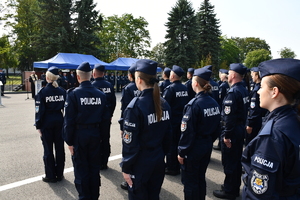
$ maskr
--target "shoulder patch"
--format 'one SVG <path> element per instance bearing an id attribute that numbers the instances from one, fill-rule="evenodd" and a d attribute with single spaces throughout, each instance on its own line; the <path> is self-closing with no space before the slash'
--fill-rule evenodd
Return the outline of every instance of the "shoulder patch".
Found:
<path id="1" fill-rule="evenodd" d="M 127 108 L 133 108 L 134 104 L 135 106 L 136 100 L 139 98 L 136 97 L 134 97 L 128 105 Z"/>
<path id="2" fill-rule="evenodd" d="M 124 130 L 123 135 L 123 141 L 127 144 L 131 143 L 132 139 L 132 132 L 127 132 L 129 131 Z"/>
<path id="3" fill-rule="evenodd" d="M 259 195 L 263 194 L 268 190 L 268 186 L 269 176 L 266 174 L 261 174 L 254 170 L 250 181 L 252 191 L 257 194 Z"/>

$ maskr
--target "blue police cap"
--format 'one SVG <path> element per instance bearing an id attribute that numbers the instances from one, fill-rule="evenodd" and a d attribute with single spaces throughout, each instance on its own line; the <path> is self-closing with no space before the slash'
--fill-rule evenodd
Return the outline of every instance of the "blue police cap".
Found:
<path id="1" fill-rule="evenodd" d="M 180 67 L 176 65 L 173 65 L 172 70 L 176 75 L 180 77 L 184 74 L 184 70 Z"/>
<path id="2" fill-rule="evenodd" d="M 194 68 L 188 68 L 188 72 L 193 73 L 194 73 Z"/>
<path id="3" fill-rule="evenodd" d="M 152 75 L 156 75 L 158 63 L 152 60 L 148 59 L 141 59 L 136 62 L 136 71 L 138 71 L 142 72 L 146 74 Z"/>
<path id="4" fill-rule="evenodd" d="M 209 81 L 212 73 L 212 71 L 205 67 L 197 69 L 194 71 L 194 76 L 197 76 L 204 79 L 204 80 Z"/>
<path id="5" fill-rule="evenodd" d="M 80 64 L 77 69 L 78 70 L 86 72 L 90 72 L 92 70 L 88 62 L 84 62 Z"/>
<path id="6" fill-rule="evenodd" d="M 244 75 L 247 71 L 247 69 L 243 64 L 239 63 L 232 63 L 231 65 L 230 63 L 229 70 L 230 70 L 234 71 L 242 75 Z"/>
<path id="7" fill-rule="evenodd" d="M 208 65 L 203 67 L 206 68 L 212 71 L 212 67 L 214 67 L 212 65 Z"/>
<path id="8" fill-rule="evenodd" d="M 48 67 L 48 71 L 55 75 L 58 75 L 59 73 L 59 69 L 57 67 L 53 66 L 49 68 Z"/>
<path id="9" fill-rule="evenodd" d="M 221 73 L 228 74 L 228 70 L 226 69 L 220 69 L 219 72 Z"/>
<path id="10" fill-rule="evenodd" d="M 96 69 L 103 72 L 105 71 L 105 66 L 101 64 L 95 64 L 94 67 L 94 69 Z"/>
<path id="11" fill-rule="evenodd" d="M 282 74 L 290 77 L 296 79 L 294 80 L 300 81 L 300 60 L 296 59 L 288 58 L 280 58 L 282 59 L 277 59 L 265 61 L 259 64 L 258 68 L 260 73 L 260 77 L 262 78 L 265 76 L 271 75 L 274 74 Z"/>
<path id="12" fill-rule="evenodd" d="M 128 70 L 131 74 L 134 74 L 136 70 L 136 63 L 132 63 Z"/>
<path id="13" fill-rule="evenodd" d="M 258 67 L 252 67 L 250 70 L 250 71 L 257 72 L 258 72 Z"/>
<path id="14" fill-rule="evenodd" d="M 165 67 L 164 70 L 164 75 L 165 73 L 168 77 L 170 75 L 171 69 L 167 67 Z"/>

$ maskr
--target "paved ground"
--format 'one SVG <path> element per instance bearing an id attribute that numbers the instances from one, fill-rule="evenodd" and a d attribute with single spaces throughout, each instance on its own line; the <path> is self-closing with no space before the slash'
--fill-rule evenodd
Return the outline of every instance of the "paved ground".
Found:
<path id="1" fill-rule="evenodd" d="M 77 192 L 73 183 L 74 179 L 73 170 L 69 150 L 66 148 L 65 180 L 58 183 L 52 183 L 50 184 L 42 182 L 41 178 L 44 173 L 42 155 L 43 157 L 43 148 L 37 132 L 34 126 L 34 100 L 27 97 L 27 93 L 21 94 L 7 94 L 2 99 L 2 107 L 0 104 L 0 200 L 28 199 L 45 200 L 59 200 L 57 199 L 70 200 L 77 199 Z M 111 133 L 111 141 L 112 151 L 109 163 L 109 169 L 105 171 L 101 171 L 101 180 L 102 184 L 101 189 L 100 199 L 107 200 L 115 200 L 127 199 L 127 192 L 118 187 L 123 179 L 120 170 L 119 164 L 121 160 L 121 143 L 119 127 L 117 121 L 120 115 L 120 95 L 118 92 L 117 96 L 118 102 L 112 124 Z M 220 188 L 220 184 L 223 182 L 224 176 L 220 160 L 221 156 L 220 151 L 213 151 L 211 161 L 206 174 L 207 180 L 207 199 L 218 199 L 213 196 L 212 191 Z M 183 199 L 183 186 L 180 181 L 180 175 L 176 176 L 166 176 L 161 191 L 160 198 L 166 200 L 176 200 Z"/>

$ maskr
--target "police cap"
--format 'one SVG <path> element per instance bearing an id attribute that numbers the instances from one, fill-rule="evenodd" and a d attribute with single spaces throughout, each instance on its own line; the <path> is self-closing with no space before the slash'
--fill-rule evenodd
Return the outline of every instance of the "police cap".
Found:
<path id="1" fill-rule="evenodd" d="M 258 72 L 258 67 L 253 67 L 249 70 L 253 72 Z"/>
<path id="2" fill-rule="evenodd" d="M 157 69 L 157 67 L 158 63 L 152 60 L 148 59 L 141 59 L 136 62 L 136 71 L 138 71 L 142 72 L 146 74 L 152 75 L 156 75 Z"/>
<path id="3" fill-rule="evenodd" d="M 194 73 L 194 76 L 197 76 L 207 81 L 209 81 L 212 73 L 212 71 L 207 68 L 203 67 L 203 68 L 196 69 Z"/>
<path id="4" fill-rule="evenodd" d="M 105 66 L 100 64 L 95 64 L 94 67 L 94 69 L 104 72 L 105 70 Z"/>
<path id="5" fill-rule="evenodd" d="M 48 67 L 48 71 L 55 75 L 58 75 L 59 73 L 59 69 L 57 67 L 53 66 L 49 68 Z"/>
<path id="6" fill-rule="evenodd" d="M 194 73 L 194 68 L 188 68 L 188 72 L 190 73 Z"/>
<path id="7" fill-rule="evenodd" d="M 180 77 L 184 74 L 184 70 L 180 67 L 176 65 L 173 65 L 172 70 L 176 75 Z"/>
<path id="8" fill-rule="evenodd" d="M 232 63 L 231 65 L 230 63 L 229 70 L 230 70 L 234 71 L 242 75 L 244 75 L 247 71 L 247 69 L 243 64 L 239 63 Z"/>
<path id="9" fill-rule="evenodd" d="M 212 67 L 214 67 L 212 65 L 208 65 L 203 67 L 206 68 L 212 71 Z"/>
<path id="10" fill-rule="evenodd" d="M 258 68 L 260 73 L 260 77 L 262 78 L 265 76 L 271 75 L 274 74 L 282 74 L 290 77 L 296 79 L 294 80 L 300 81 L 300 60 L 296 59 L 288 58 L 279 58 L 281 59 L 277 59 L 265 61 L 259 64 Z"/>
<path id="11" fill-rule="evenodd" d="M 165 67 L 164 70 L 164 75 L 165 73 L 168 77 L 170 75 L 171 69 L 167 67 Z"/>
<path id="12" fill-rule="evenodd" d="M 134 74 L 136 70 L 136 63 L 132 63 L 128 70 L 131 74 Z"/>
<path id="13" fill-rule="evenodd" d="M 92 70 L 89 63 L 88 62 L 84 62 L 80 64 L 77 69 L 78 70 L 86 72 L 90 72 Z"/>
<path id="14" fill-rule="evenodd" d="M 220 69 L 219 72 L 224 74 L 228 74 L 228 70 L 226 69 Z"/>

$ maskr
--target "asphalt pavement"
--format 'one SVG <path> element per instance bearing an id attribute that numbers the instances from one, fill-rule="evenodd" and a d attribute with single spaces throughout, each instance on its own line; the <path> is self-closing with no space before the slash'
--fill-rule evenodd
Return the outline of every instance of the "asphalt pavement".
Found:
<path id="1" fill-rule="evenodd" d="M 63 181 L 55 183 L 46 183 L 41 180 L 44 175 L 43 156 L 43 147 L 38 133 L 33 125 L 35 112 L 34 105 L 34 101 L 31 97 L 31 94 L 21 93 L 6 94 L 2 99 L 2 105 L 0 105 L 0 200 L 18 200 L 22 199 L 29 200 L 69 200 L 78 199 L 78 194 L 74 185 L 74 176 L 70 153 L 65 144 L 66 159 L 65 170 L 64 174 L 65 178 Z M 120 93 L 117 93 L 117 106 L 112 120 L 111 133 L 111 156 L 108 165 L 109 169 L 100 172 L 101 176 L 100 199 L 107 200 L 118 200 L 127 199 L 127 191 L 120 188 L 120 184 L 123 180 L 119 164 L 121 160 L 121 149 L 122 145 L 118 121 L 120 114 Z M 211 160 L 206 173 L 207 189 L 207 195 L 206 200 L 219 199 L 213 196 L 213 190 L 220 189 L 220 185 L 223 183 L 224 177 L 223 169 L 221 163 L 221 152 L 213 150 Z M 160 195 L 160 199 L 165 200 L 179 200 L 184 199 L 183 188 L 180 175 L 174 176 L 166 175 Z M 241 199 L 240 196 L 237 200 Z"/>

